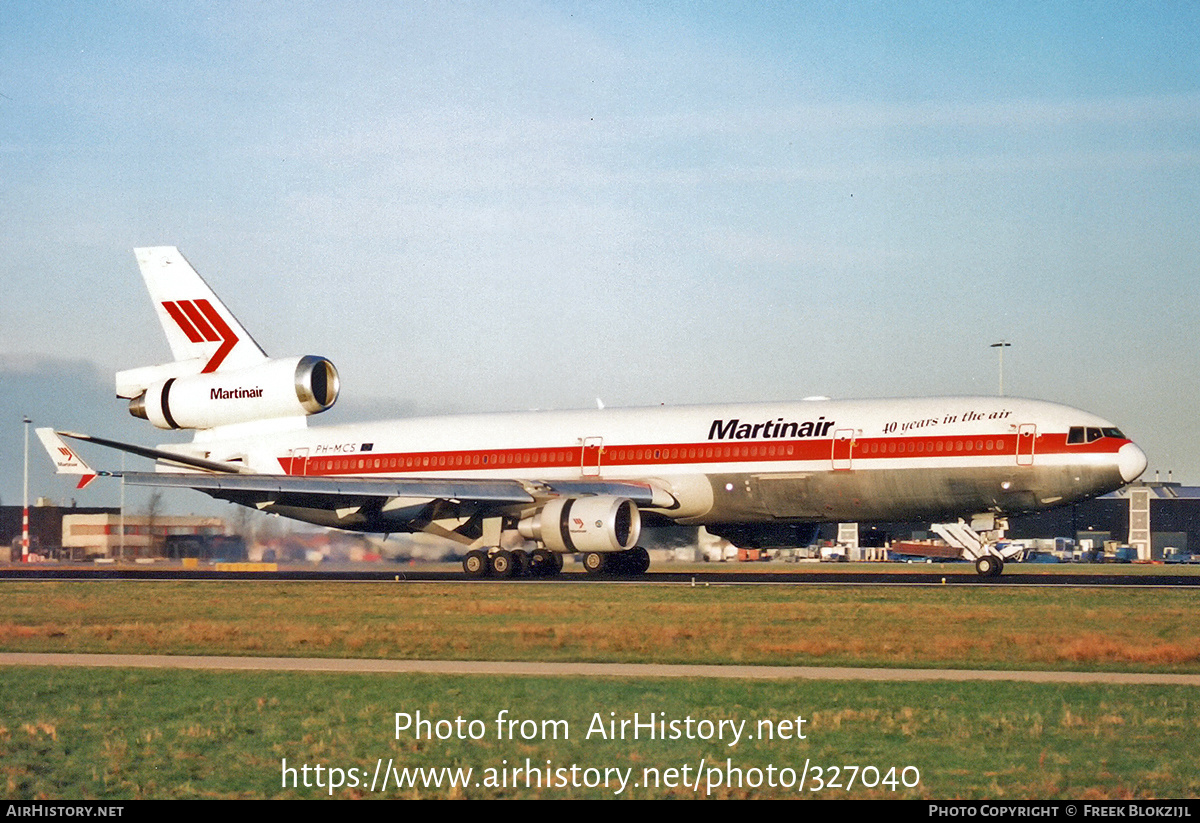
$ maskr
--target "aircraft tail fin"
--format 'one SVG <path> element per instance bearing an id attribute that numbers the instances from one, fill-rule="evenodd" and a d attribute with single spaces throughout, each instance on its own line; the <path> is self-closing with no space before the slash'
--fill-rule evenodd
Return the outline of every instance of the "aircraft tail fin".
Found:
<path id="1" fill-rule="evenodd" d="M 256 431 L 304 428 L 306 416 L 326 410 L 336 401 L 339 384 L 336 370 L 327 359 L 313 356 L 270 359 L 175 246 L 135 248 L 137 261 L 174 358 L 171 362 L 120 371 L 116 375 L 116 396 L 130 400 L 129 413 L 164 429 L 221 430 L 229 436 L 248 434 L 247 424 Z"/>
<path id="2" fill-rule="evenodd" d="M 195 372 L 208 373 L 256 365 L 267 361 L 268 357 L 175 246 L 135 248 L 136 258 L 175 361 L 199 365 Z"/>

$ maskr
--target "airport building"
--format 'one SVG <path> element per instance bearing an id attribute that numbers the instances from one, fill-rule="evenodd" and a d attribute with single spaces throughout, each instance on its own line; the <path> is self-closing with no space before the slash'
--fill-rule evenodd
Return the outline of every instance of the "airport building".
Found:
<path id="1" fill-rule="evenodd" d="M 1171 559 L 1192 554 L 1200 555 L 1200 488 L 1169 482 L 1133 483 L 1116 492 L 1083 502 L 1032 514 L 1010 517 L 1006 539 L 1023 541 L 1065 539 L 1071 541 L 1074 549 L 1100 551 L 1114 543 L 1134 547 L 1136 559 L 1146 561 Z M 896 541 L 923 540 L 937 537 L 929 523 L 860 524 L 858 540 L 861 546 L 883 546 Z M 821 538 L 834 539 L 836 526 L 822 530 Z"/>
<path id="2" fill-rule="evenodd" d="M 37 505 L 30 505 L 29 513 L 30 552 L 42 555 L 54 555 L 62 545 L 63 523 L 64 516 L 71 514 L 98 515 L 119 513 L 117 509 L 96 507 L 60 507 L 39 501 Z M 19 562 L 21 557 L 22 506 L 0 506 L 0 562 Z"/>
<path id="3" fill-rule="evenodd" d="M 226 531 L 222 518 L 210 517 L 159 515 L 153 518 L 142 515 L 122 515 L 110 512 L 101 514 L 69 514 L 63 518 L 62 550 L 68 559 L 84 559 L 96 557 L 134 559 L 139 558 L 166 557 L 177 552 L 182 538 L 220 537 Z"/>
<path id="4" fill-rule="evenodd" d="M 222 518 L 159 514 L 154 516 L 122 514 L 115 508 L 60 507 L 51 505 L 30 506 L 30 552 L 48 559 L 83 560 L 99 558 L 129 559 L 177 556 L 196 556 L 196 545 L 202 551 L 226 532 L 226 524 Z M 21 557 L 21 506 L 0 506 L 0 561 L 19 562 Z"/>

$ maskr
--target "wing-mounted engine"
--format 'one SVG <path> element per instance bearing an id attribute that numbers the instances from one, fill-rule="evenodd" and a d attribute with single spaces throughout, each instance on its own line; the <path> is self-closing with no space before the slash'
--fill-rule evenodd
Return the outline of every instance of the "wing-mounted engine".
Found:
<path id="1" fill-rule="evenodd" d="M 596 496 L 554 498 L 535 514 L 520 521 L 518 525 L 519 533 L 528 539 L 540 540 L 550 549 L 557 552 L 621 552 L 634 548 L 640 535 L 641 519 L 637 506 L 627 498 L 602 495 Z"/>
<path id="2" fill-rule="evenodd" d="M 123 375 L 150 374 L 160 379 L 129 387 L 130 380 L 118 374 L 118 390 L 121 396 L 131 397 L 130 413 L 164 429 L 205 429 L 247 422 L 306 416 L 325 411 L 335 403 L 339 390 L 339 376 L 333 364 L 325 358 L 309 355 L 283 359 L 272 359 L 246 368 L 175 376 L 153 375 L 152 370 L 136 370 Z"/>

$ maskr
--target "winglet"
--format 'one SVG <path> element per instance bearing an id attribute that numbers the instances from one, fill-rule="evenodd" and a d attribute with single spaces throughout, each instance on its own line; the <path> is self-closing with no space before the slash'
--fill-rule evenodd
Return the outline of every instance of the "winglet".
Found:
<path id="1" fill-rule="evenodd" d="M 36 433 L 56 467 L 58 474 L 66 474 L 81 475 L 77 487 L 81 490 L 97 477 L 99 473 L 91 469 L 62 439 L 52 428 L 37 428 Z"/>

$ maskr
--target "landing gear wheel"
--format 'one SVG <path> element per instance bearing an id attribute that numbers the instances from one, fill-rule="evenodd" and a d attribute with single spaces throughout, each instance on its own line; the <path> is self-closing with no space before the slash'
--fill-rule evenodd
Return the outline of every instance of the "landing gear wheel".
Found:
<path id="1" fill-rule="evenodd" d="M 490 567 L 487 555 L 484 551 L 478 550 L 474 550 L 467 553 L 464 557 L 462 562 L 464 571 L 469 578 L 482 578 L 488 576 L 490 571 Z"/>
<path id="2" fill-rule="evenodd" d="M 630 565 L 630 573 L 637 575 L 646 574 L 650 565 L 650 558 L 647 550 L 642 547 L 636 547 L 629 551 Z"/>
<path id="3" fill-rule="evenodd" d="M 620 576 L 630 574 L 630 568 L 629 559 L 626 551 L 608 554 L 605 558 L 605 563 L 604 572 L 609 575 Z"/>
<path id="4" fill-rule="evenodd" d="M 598 575 L 604 573 L 609 565 L 607 557 L 604 554 L 596 552 L 589 552 L 583 555 L 583 565 L 587 573 L 591 575 Z"/>
<path id="5" fill-rule="evenodd" d="M 529 553 L 523 550 L 518 549 L 511 552 L 513 563 L 513 577 L 526 577 L 531 576 L 531 559 Z"/>
<path id="6" fill-rule="evenodd" d="M 545 549 L 537 549 L 532 552 L 530 559 L 530 575 L 534 577 L 548 577 L 556 574 L 555 561 L 555 553 Z"/>
<path id="7" fill-rule="evenodd" d="M 999 576 L 1003 569 L 1003 561 L 999 558 L 993 555 L 983 555 L 976 560 L 975 565 L 978 574 L 983 577 L 995 577 Z"/>
<path id="8" fill-rule="evenodd" d="M 500 550 L 490 556 L 489 561 L 492 576 L 498 578 L 508 578 L 512 576 L 514 571 L 514 560 L 512 554 L 506 550 Z"/>
<path id="9" fill-rule="evenodd" d="M 649 567 L 650 562 L 648 553 L 644 548 L 636 547 L 635 548 L 607 555 L 606 571 L 611 574 L 625 576 L 637 576 L 643 574 Z"/>

